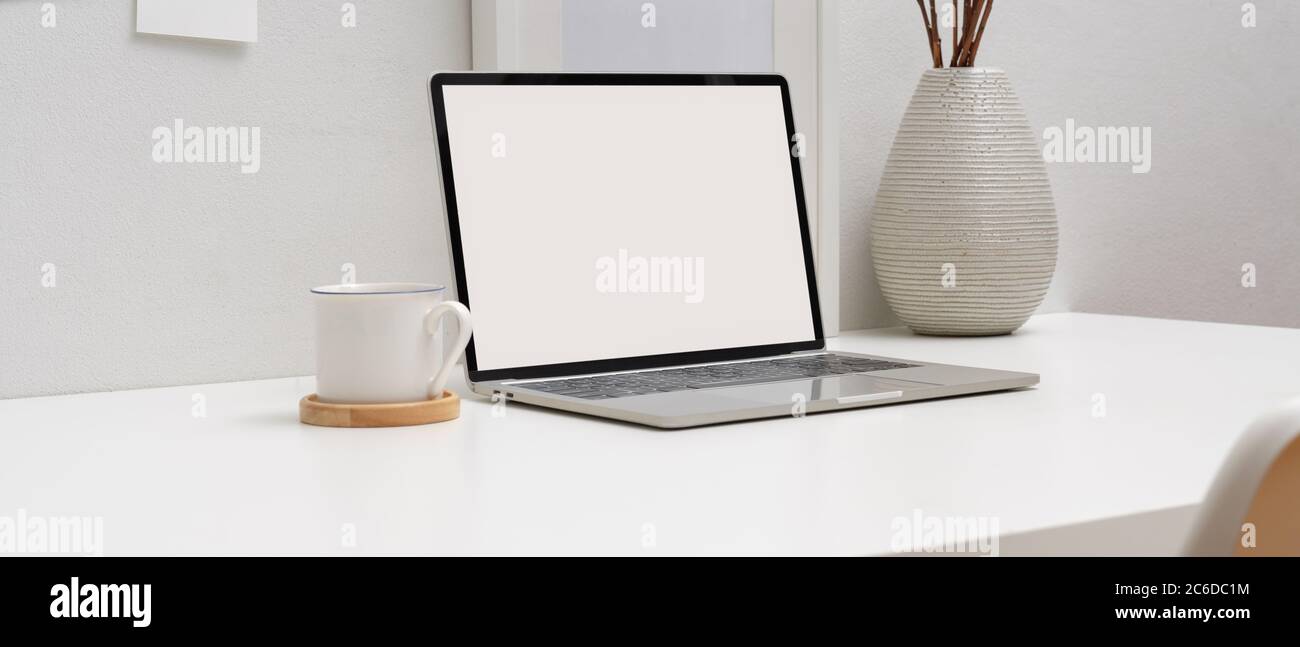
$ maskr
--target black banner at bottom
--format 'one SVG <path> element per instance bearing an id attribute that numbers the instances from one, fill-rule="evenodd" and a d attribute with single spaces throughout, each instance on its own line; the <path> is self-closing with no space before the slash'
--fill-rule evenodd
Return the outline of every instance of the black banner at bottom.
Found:
<path id="1" fill-rule="evenodd" d="M 1099 629 L 1120 635 L 1135 633 L 1239 632 L 1286 628 L 1294 606 L 1300 561 L 1294 559 L 1002 558 L 896 558 L 860 559 L 654 559 L 603 561 L 576 559 L 291 558 L 7 558 L 0 561 L 0 617 L 5 631 L 28 629 L 53 638 L 69 633 L 137 638 L 209 638 L 270 630 L 304 636 L 376 631 L 391 632 L 514 631 L 580 635 L 602 622 L 624 627 L 611 641 L 636 634 L 682 635 L 672 627 L 691 627 L 692 636 L 756 634 L 772 638 L 783 629 L 811 639 L 816 633 L 881 627 L 1019 632 L 1034 627 Z"/>

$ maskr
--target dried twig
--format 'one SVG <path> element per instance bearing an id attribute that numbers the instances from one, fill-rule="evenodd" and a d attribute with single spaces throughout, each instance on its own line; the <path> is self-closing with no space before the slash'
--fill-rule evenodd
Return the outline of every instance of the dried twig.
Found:
<path id="1" fill-rule="evenodd" d="M 931 24 L 926 11 L 924 0 L 916 0 L 920 10 L 926 31 L 927 41 L 931 54 L 934 67 L 942 67 L 942 59 L 935 56 L 935 42 L 936 34 Z"/>
<path id="2" fill-rule="evenodd" d="M 987 21 L 992 8 L 993 0 L 987 0 L 984 10 L 980 19 L 978 29 L 970 50 L 966 56 L 966 66 L 973 66 Z"/>
<path id="3" fill-rule="evenodd" d="M 962 7 L 963 0 L 953 0 L 954 14 L 954 21 L 956 22 L 958 14 L 962 16 L 961 23 L 963 29 L 969 29 L 969 6 L 972 0 L 965 0 L 965 8 Z M 953 53 L 949 64 L 950 68 L 958 66 L 963 54 L 962 46 L 963 38 L 955 35 L 954 38 Z"/>
<path id="4" fill-rule="evenodd" d="M 967 0 L 967 9 L 965 26 L 963 30 L 960 56 L 954 66 L 967 66 L 966 60 L 969 55 L 975 30 L 975 26 L 978 16 L 984 5 L 985 0 Z"/>
<path id="5" fill-rule="evenodd" d="M 952 0 L 953 15 L 952 38 L 952 44 L 954 57 L 956 56 L 958 48 L 959 38 L 958 34 L 959 26 L 959 22 L 958 18 L 959 14 L 958 9 L 958 4 L 961 0 Z"/>
<path id="6" fill-rule="evenodd" d="M 949 67 L 972 67 L 974 63 L 991 10 L 993 0 L 952 0 L 953 15 L 952 36 L 952 56 Z M 916 0 L 921 13 L 934 68 L 944 68 L 944 60 L 937 4 L 939 0 L 930 0 L 928 11 L 924 0 Z"/>
<path id="7" fill-rule="evenodd" d="M 930 0 L 930 22 L 933 35 L 933 43 L 932 41 L 933 55 L 936 68 L 943 68 L 943 63 L 942 47 L 939 29 L 940 25 L 937 14 L 936 7 L 936 0 Z"/>

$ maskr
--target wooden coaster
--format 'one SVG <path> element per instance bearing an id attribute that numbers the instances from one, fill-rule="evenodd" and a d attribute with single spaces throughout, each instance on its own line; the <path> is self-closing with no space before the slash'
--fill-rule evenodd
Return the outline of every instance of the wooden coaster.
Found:
<path id="1" fill-rule="evenodd" d="M 363 428 L 368 427 L 388 427 L 430 424 L 454 419 L 459 416 L 460 401 L 457 395 L 446 389 L 440 399 L 406 403 L 374 404 L 335 404 L 319 402 L 315 393 L 301 399 L 299 405 L 300 422 L 318 426 Z"/>

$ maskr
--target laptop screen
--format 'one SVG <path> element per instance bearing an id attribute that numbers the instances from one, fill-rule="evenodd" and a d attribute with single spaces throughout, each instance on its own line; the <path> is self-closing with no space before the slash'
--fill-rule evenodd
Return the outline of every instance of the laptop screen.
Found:
<path id="1" fill-rule="evenodd" d="M 441 90 L 445 124 L 444 165 L 450 160 L 454 191 L 448 190 L 454 243 L 459 239 L 458 280 L 475 322 L 470 371 L 489 371 L 819 341 L 821 327 L 814 322 L 815 296 L 792 167 L 793 157 L 779 78 L 767 84 L 731 85 L 541 84 L 444 84 L 433 92 Z"/>

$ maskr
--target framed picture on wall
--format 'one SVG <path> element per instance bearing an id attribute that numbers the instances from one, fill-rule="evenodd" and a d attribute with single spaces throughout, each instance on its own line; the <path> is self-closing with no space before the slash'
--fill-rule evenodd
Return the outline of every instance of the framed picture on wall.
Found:
<path id="1" fill-rule="evenodd" d="M 801 166 L 815 256 L 825 335 L 832 336 L 839 332 L 839 198 L 838 149 L 836 0 L 472 0 L 473 67 L 477 71 L 775 73 L 784 75 L 789 83 L 796 127 L 803 147 Z"/>

